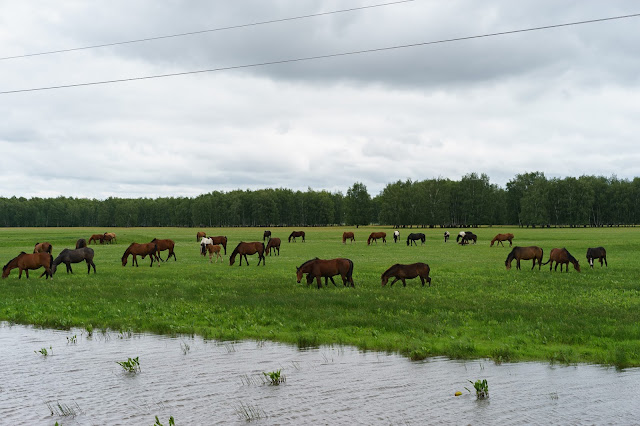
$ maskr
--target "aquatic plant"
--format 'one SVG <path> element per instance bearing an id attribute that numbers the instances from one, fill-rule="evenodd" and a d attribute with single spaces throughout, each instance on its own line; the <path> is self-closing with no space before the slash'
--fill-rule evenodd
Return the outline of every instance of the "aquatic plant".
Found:
<path id="1" fill-rule="evenodd" d="M 472 383 L 475 389 L 477 399 L 484 399 L 489 397 L 488 384 L 486 379 L 481 380 L 483 381 L 477 379 L 475 383 L 470 381 L 468 382 Z"/>
<path id="2" fill-rule="evenodd" d="M 268 379 L 268 384 L 274 385 L 278 385 L 285 382 L 287 378 L 283 375 L 281 375 L 281 370 L 277 370 L 277 371 L 268 372 L 263 372 L 264 377 Z"/>
<path id="3" fill-rule="evenodd" d="M 67 344 L 76 344 L 77 342 L 77 335 L 73 335 L 75 336 L 67 337 Z"/>
<path id="4" fill-rule="evenodd" d="M 129 357 L 127 361 L 117 361 L 116 363 L 120 365 L 124 370 L 130 373 L 136 373 L 140 371 L 141 371 L 141 369 L 139 361 L 139 357 L 134 357 L 136 358 L 130 358 Z"/>
<path id="5" fill-rule="evenodd" d="M 49 350 L 46 349 L 48 348 L 42 348 L 38 351 L 34 351 L 35 353 L 39 353 L 46 357 L 47 356 L 49 355 L 49 352 L 53 353 L 52 348 L 50 345 Z"/>
<path id="6" fill-rule="evenodd" d="M 151 426 L 164 426 L 160 421 L 157 415 L 155 417 L 155 423 Z M 175 426 L 175 421 L 173 417 L 174 416 L 170 416 L 169 421 L 169 426 Z"/>
<path id="7" fill-rule="evenodd" d="M 249 421 L 263 419 L 267 417 L 265 411 L 258 406 L 253 406 L 249 404 L 245 404 L 241 402 L 239 406 L 235 408 L 236 413 L 241 420 Z"/>
<path id="8" fill-rule="evenodd" d="M 56 403 L 48 402 L 46 403 L 52 417 L 55 415 L 65 417 L 76 417 L 79 412 L 82 412 L 78 404 L 74 402 L 75 407 L 57 401 Z"/>
<path id="9" fill-rule="evenodd" d="M 190 350 L 190 346 L 185 342 L 181 342 L 181 349 L 184 355 L 186 355 Z"/>

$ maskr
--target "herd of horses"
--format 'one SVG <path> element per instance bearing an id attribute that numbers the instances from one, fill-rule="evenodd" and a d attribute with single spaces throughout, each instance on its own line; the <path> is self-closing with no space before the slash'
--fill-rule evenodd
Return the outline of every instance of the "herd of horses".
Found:
<path id="1" fill-rule="evenodd" d="M 507 270 L 511 269 L 512 260 L 516 260 L 516 268 L 520 270 L 520 260 L 532 260 L 532 269 L 534 269 L 537 262 L 540 270 L 543 265 L 550 264 L 550 270 L 558 271 L 557 270 L 559 264 L 561 273 L 564 265 L 565 271 L 569 272 L 569 263 L 571 263 L 577 272 L 581 272 L 579 261 L 565 248 L 553 248 L 549 255 L 549 261 L 542 263 L 544 253 L 542 248 L 535 246 L 521 247 L 515 246 L 505 261 L 505 265 Z M 603 262 L 608 267 L 606 256 L 606 250 L 602 247 L 588 248 L 586 256 L 588 263 L 593 269 L 594 261 L 598 259 L 602 268 Z"/>

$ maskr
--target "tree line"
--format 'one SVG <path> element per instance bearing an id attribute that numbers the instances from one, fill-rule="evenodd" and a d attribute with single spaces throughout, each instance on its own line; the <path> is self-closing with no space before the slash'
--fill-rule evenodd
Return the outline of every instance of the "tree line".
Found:
<path id="1" fill-rule="evenodd" d="M 379 194 L 372 197 L 363 183 L 355 182 L 346 193 L 308 190 L 303 192 L 283 188 L 224 192 L 216 191 L 194 197 L 172 197 L 128 199 L 111 197 L 104 200 L 65 197 L 47 198 L 0 197 L 0 227 L 153 227 L 174 226 L 197 227 L 271 226 L 391 225 L 395 226 L 452 227 L 488 225 L 549 226 L 589 226 L 632 225 L 640 223 L 640 178 L 625 180 L 614 177 L 588 176 L 547 179 L 541 171 L 515 175 L 503 188 L 490 182 L 486 174 L 469 173 L 457 181 L 440 178 L 418 181 L 406 180 L 387 184 Z"/>

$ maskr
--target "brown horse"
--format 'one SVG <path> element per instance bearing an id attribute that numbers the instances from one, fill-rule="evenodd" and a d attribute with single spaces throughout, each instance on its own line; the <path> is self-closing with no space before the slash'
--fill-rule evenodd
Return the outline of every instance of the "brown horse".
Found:
<path id="1" fill-rule="evenodd" d="M 354 284 L 352 276 L 354 264 L 350 259 L 340 258 L 326 260 L 315 258 L 303 263 L 297 270 L 296 274 L 298 283 L 300 283 L 304 274 L 307 273 L 307 285 L 315 278 L 317 282 L 318 289 L 322 288 L 321 279 L 322 277 L 329 278 L 333 281 L 332 277 L 336 275 L 340 275 L 343 281 L 344 286 L 347 286 L 348 282 L 354 288 Z"/>
<path id="2" fill-rule="evenodd" d="M 232 253 L 230 257 L 230 267 L 235 263 L 235 258 L 237 254 L 240 254 L 240 262 L 239 266 L 243 265 L 242 264 L 242 260 L 243 256 L 247 265 L 249 265 L 248 262 L 247 255 L 252 255 L 258 253 L 259 257 L 258 266 L 260 265 L 260 260 L 265 266 L 265 257 L 264 255 L 265 247 L 263 242 L 240 242 L 236 247 Z"/>
<path id="3" fill-rule="evenodd" d="M 87 247 L 87 242 L 85 239 L 81 238 L 82 239 L 78 239 L 76 243 L 76 249 Z"/>
<path id="4" fill-rule="evenodd" d="M 205 244 L 207 245 L 203 245 L 203 250 L 206 252 L 201 254 L 204 256 L 208 251 L 209 255 L 209 259 L 210 259 L 209 263 L 212 263 L 212 258 L 215 253 L 216 259 L 216 264 L 218 261 L 218 259 L 222 260 L 222 257 L 220 253 L 221 249 L 220 245 L 214 244 Z"/>
<path id="5" fill-rule="evenodd" d="M 157 243 L 157 258 L 161 261 L 165 261 L 160 257 L 160 252 L 168 249 L 169 253 L 166 260 L 168 260 L 172 256 L 174 257 L 174 261 L 178 261 L 174 252 L 175 244 L 173 240 L 169 239 L 163 239 L 159 240 L 155 237 L 150 243 Z"/>
<path id="6" fill-rule="evenodd" d="M 116 243 L 117 243 L 116 236 L 116 234 L 112 232 L 108 233 L 104 233 L 103 236 L 103 242 Z"/>
<path id="7" fill-rule="evenodd" d="M 53 256 L 49 253 L 38 253 L 28 254 L 22 251 L 19 255 L 11 260 L 3 267 L 2 278 L 7 278 L 9 275 L 11 270 L 15 268 L 19 268 L 19 278 L 20 280 L 24 269 L 27 279 L 29 278 L 29 270 L 39 269 L 40 267 L 44 267 L 46 278 L 53 277 L 51 268 L 53 263 Z"/>
<path id="8" fill-rule="evenodd" d="M 201 231 L 197 232 L 196 242 L 197 241 L 202 241 L 200 240 L 204 237 L 206 237 L 206 233 L 202 231 Z"/>
<path id="9" fill-rule="evenodd" d="M 385 271 L 381 276 L 381 283 L 383 287 L 386 285 L 390 277 L 396 278 L 391 282 L 390 286 L 392 286 L 396 281 L 401 280 L 404 287 L 406 287 L 406 283 L 405 279 L 412 279 L 420 276 L 423 288 L 426 280 L 430 287 L 431 283 L 431 278 L 429 277 L 430 269 L 429 265 L 424 263 L 417 263 L 405 265 L 406 264 L 395 264 Z"/>
<path id="10" fill-rule="evenodd" d="M 263 242 L 267 240 L 267 239 L 271 239 L 271 231 L 269 230 L 265 230 L 263 234 Z"/>
<path id="11" fill-rule="evenodd" d="M 351 240 L 351 244 L 352 243 L 355 241 L 355 237 L 353 232 L 344 232 L 342 238 L 342 243 L 345 244 L 347 240 Z"/>
<path id="12" fill-rule="evenodd" d="M 545 265 L 551 262 L 550 268 L 550 272 L 552 269 L 556 271 L 559 263 L 561 272 L 563 265 L 566 265 L 566 272 L 568 272 L 569 263 L 573 263 L 574 269 L 578 272 L 580 272 L 580 268 L 578 260 L 570 254 L 566 248 L 558 249 L 560 248 L 555 248 L 551 250 L 549 260 L 542 265 Z M 553 262 L 555 262 L 555 268 L 553 268 Z"/>
<path id="13" fill-rule="evenodd" d="M 35 244 L 33 253 L 47 253 L 51 254 L 52 252 L 52 245 L 48 242 L 44 242 L 42 243 L 37 243 Z"/>
<path id="14" fill-rule="evenodd" d="M 89 238 L 88 243 L 89 246 L 93 240 L 95 243 L 100 242 L 100 244 L 103 244 L 104 240 L 104 234 L 94 234 Z"/>
<path id="15" fill-rule="evenodd" d="M 384 232 L 374 232 L 372 233 L 371 233 L 367 241 L 367 245 L 370 245 L 372 240 L 377 243 L 377 239 L 382 239 L 383 243 L 386 243 L 386 233 Z"/>
<path id="16" fill-rule="evenodd" d="M 279 252 L 281 243 L 281 239 L 276 237 L 272 238 L 271 238 L 267 244 L 266 249 L 266 254 L 271 255 L 271 249 L 274 249 L 274 251 L 277 251 L 277 255 L 279 256 Z"/>
<path id="17" fill-rule="evenodd" d="M 227 252 L 227 241 L 228 241 L 226 236 L 217 236 L 213 237 L 208 237 L 211 238 L 213 244 L 220 244 L 224 249 L 224 253 L 226 256 Z"/>
<path id="18" fill-rule="evenodd" d="M 588 262 L 591 268 L 593 268 L 595 258 L 598 259 L 602 268 L 604 260 L 604 265 L 608 266 L 606 256 L 606 251 L 604 247 L 598 247 L 594 248 L 588 248 L 586 256 Z"/>
<path id="19" fill-rule="evenodd" d="M 139 255 L 144 259 L 148 254 L 151 260 L 150 267 L 152 267 L 155 256 L 157 262 L 158 260 L 157 252 L 158 248 L 157 244 L 154 242 L 143 244 L 139 244 L 134 242 L 128 247 L 122 257 L 122 266 L 126 266 L 128 260 L 128 256 L 133 255 L 132 266 L 138 266 L 137 257 Z"/>
<path id="20" fill-rule="evenodd" d="M 517 262 L 517 269 L 520 269 L 520 260 L 533 260 L 532 270 L 535 266 L 537 260 L 540 270 L 543 256 L 543 249 L 537 246 L 522 247 L 516 246 L 509 254 L 505 262 L 506 269 L 510 271 L 512 262 L 515 258 Z"/>
<path id="21" fill-rule="evenodd" d="M 288 240 L 290 243 L 293 237 L 293 241 L 296 242 L 296 238 L 298 237 L 302 237 L 302 242 L 305 242 L 305 232 L 303 231 L 294 231 L 289 235 Z"/>
<path id="22" fill-rule="evenodd" d="M 506 233 L 504 234 L 498 234 L 491 240 L 490 247 L 492 247 L 496 241 L 501 244 L 504 247 L 503 241 L 509 241 L 510 245 L 511 248 L 512 244 L 512 240 L 514 239 L 514 235 L 511 233 Z"/>

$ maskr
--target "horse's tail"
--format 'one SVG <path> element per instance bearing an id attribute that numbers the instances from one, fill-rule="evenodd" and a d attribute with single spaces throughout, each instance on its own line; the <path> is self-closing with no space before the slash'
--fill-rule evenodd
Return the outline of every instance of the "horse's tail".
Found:
<path id="1" fill-rule="evenodd" d="M 347 259 L 349 263 L 349 268 L 346 275 L 347 278 L 352 278 L 353 271 L 354 267 L 354 264 L 352 260 L 351 259 Z"/>

